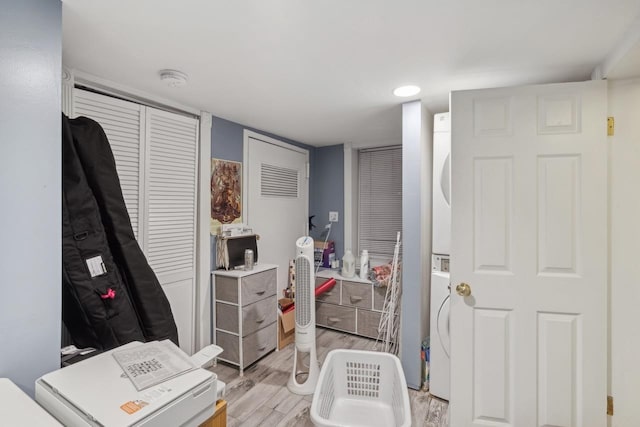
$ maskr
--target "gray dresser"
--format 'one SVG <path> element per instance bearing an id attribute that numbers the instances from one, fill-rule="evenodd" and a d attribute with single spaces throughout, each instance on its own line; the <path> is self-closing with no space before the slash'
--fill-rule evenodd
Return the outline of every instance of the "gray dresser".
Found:
<path id="1" fill-rule="evenodd" d="M 277 266 L 269 264 L 257 264 L 252 271 L 234 270 L 229 271 L 221 270 L 213 271 L 214 307 L 214 334 L 215 344 L 225 349 L 218 359 L 229 363 L 238 366 L 242 377 L 245 368 L 276 348 L 277 334 L 276 324 L 277 316 Z"/>
<path id="2" fill-rule="evenodd" d="M 362 280 L 357 277 L 351 278 L 343 278 L 338 272 L 331 270 L 320 270 L 316 275 L 316 286 L 320 285 L 333 276 L 337 282 L 332 289 L 316 298 L 316 325 L 352 333 L 358 335 L 375 339 L 378 335 L 378 328 L 385 297 L 386 288 L 374 287 L 370 281 Z"/>

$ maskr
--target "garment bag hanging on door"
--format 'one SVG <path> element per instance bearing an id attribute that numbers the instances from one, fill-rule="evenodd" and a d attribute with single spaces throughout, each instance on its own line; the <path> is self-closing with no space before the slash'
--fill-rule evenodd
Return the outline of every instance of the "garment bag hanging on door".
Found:
<path id="1" fill-rule="evenodd" d="M 88 117 L 98 122 L 103 129 L 109 141 L 134 235 L 169 302 L 179 336 L 180 346 L 186 353 L 192 353 L 194 349 L 196 283 L 196 251 L 198 143 L 199 119 L 161 110 L 97 93 L 75 88 L 73 92 L 73 110 L 75 115 Z"/>
<path id="2" fill-rule="evenodd" d="M 130 300 L 128 290 L 121 278 L 118 268 L 114 262 L 95 198 L 89 186 L 75 149 L 69 119 L 63 115 L 62 120 L 62 219 L 62 318 L 76 346 L 83 347 L 91 347 L 102 350 L 107 350 L 134 341 L 144 341 L 144 336 L 134 308 Z"/>
<path id="3" fill-rule="evenodd" d="M 90 187 L 96 199 L 115 262 L 118 264 L 130 293 L 141 323 L 145 338 L 149 341 L 169 339 L 178 345 L 178 333 L 169 302 L 155 274 L 138 244 L 135 238 L 124 200 L 113 154 L 108 140 L 101 126 L 96 122 L 84 116 L 70 121 L 75 147 L 80 158 Z"/>

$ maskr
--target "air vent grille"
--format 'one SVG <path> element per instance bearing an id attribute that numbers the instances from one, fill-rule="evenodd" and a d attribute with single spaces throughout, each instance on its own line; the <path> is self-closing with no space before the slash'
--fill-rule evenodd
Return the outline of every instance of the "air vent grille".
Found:
<path id="1" fill-rule="evenodd" d="M 263 163 L 261 165 L 261 196 L 270 197 L 293 198 L 298 198 L 298 171 L 294 169 L 286 168 Z"/>

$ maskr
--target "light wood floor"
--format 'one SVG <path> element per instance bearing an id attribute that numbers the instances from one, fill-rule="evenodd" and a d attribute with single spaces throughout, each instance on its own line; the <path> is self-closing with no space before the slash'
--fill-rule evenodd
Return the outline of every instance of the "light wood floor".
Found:
<path id="1" fill-rule="evenodd" d="M 221 363 L 211 369 L 217 374 L 219 379 L 227 384 L 225 398 L 228 404 L 228 427 L 242 426 L 247 427 L 257 426 L 274 427 L 312 426 L 309 413 L 313 395 L 301 396 L 290 393 L 286 385 L 292 370 L 293 358 L 293 344 L 286 348 L 270 354 L 244 371 L 244 377 L 240 377 L 237 368 Z M 409 390 L 412 416 L 412 425 L 416 427 L 448 427 L 447 402 L 431 397 L 427 392 Z M 371 350 L 375 341 L 339 332 L 317 328 L 317 344 L 318 358 L 321 364 L 331 349 L 344 348 Z"/>

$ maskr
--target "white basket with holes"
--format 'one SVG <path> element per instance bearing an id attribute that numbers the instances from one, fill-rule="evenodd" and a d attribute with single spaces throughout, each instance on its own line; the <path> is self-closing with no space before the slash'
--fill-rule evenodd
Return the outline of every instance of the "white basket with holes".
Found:
<path id="1" fill-rule="evenodd" d="M 333 350 L 328 355 L 323 364 L 313 398 L 310 415 L 315 426 L 324 427 L 349 426 L 411 427 L 411 413 L 408 392 L 401 364 L 397 357 L 388 353 L 354 350 Z"/>

